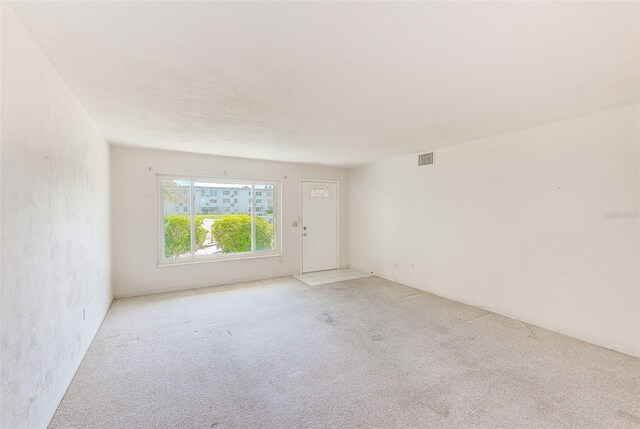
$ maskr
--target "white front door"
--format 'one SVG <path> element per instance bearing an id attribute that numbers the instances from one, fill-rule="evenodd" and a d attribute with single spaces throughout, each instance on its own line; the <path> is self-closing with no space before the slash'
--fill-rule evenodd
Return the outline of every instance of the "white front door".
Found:
<path id="1" fill-rule="evenodd" d="M 332 269 L 338 269 L 338 203 L 337 184 L 329 182 L 302 181 L 302 249 L 303 255 L 302 272 L 308 272 Z"/>

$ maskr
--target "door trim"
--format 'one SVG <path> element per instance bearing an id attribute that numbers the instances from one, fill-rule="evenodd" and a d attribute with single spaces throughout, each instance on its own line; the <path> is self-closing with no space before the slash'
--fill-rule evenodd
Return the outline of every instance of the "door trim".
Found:
<path id="1" fill-rule="evenodd" d="M 314 179 L 300 178 L 299 189 L 300 202 L 299 207 L 299 248 L 300 254 L 299 275 L 303 274 L 303 262 L 304 258 L 303 249 L 303 225 L 304 221 L 303 216 L 303 205 L 304 201 L 303 184 L 305 182 L 318 183 L 331 183 L 336 184 L 336 254 L 336 269 L 340 269 L 340 233 L 341 225 L 340 218 L 341 220 L 340 207 L 340 181 L 335 179 Z"/>

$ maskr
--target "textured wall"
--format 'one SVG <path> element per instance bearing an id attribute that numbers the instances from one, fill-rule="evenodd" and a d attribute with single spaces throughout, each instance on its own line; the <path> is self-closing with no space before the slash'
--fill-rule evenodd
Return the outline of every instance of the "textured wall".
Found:
<path id="1" fill-rule="evenodd" d="M 2 72 L 1 79 L 2 101 L 1 196 L 3 204 L 1 218 L 2 239 L 1 254 L 2 271 L 1 311 L 2 407 L 1 428 L 44 428 L 53 414 L 111 303 L 109 252 L 109 148 L 94 124 L 8 7 L 2 4 Z"/>
<path id="2" fill-rule="evenodd" d="M 630 354 L 640 355 L 639 199 L 640 115 L 638 105 L 440 149 L 435 152 L 435 165 L 417 168 L 417 155 L 411 155 L 364 166 L 350 171 L 350 265 L 354 268 L 374 272 L 380 276 L 466 303 L 488 307 L 531 323 Z"/>

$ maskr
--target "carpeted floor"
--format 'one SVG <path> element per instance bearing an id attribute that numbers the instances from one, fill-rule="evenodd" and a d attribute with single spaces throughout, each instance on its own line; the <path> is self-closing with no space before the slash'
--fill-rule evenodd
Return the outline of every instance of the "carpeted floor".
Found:
<path id="1" fill-rule="evenodd" d="M 56 428 L 374 428 L 477 428 L 640 427 L 640 360 L 531 326 L 532 337 L 526 328 L 512 320 L 373 277 L 312 287 L 290 277 L 264 281 L 115 301 L 49 427 Z"/>

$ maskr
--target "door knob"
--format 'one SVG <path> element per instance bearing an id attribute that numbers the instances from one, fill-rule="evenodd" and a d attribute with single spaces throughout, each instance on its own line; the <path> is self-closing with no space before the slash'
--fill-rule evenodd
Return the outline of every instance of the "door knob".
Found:
<path id="1" fill-rule="evenodd" d="M 305 226 L 304 225 L 303 230 L 307 230 L 307 227 Z"/>

